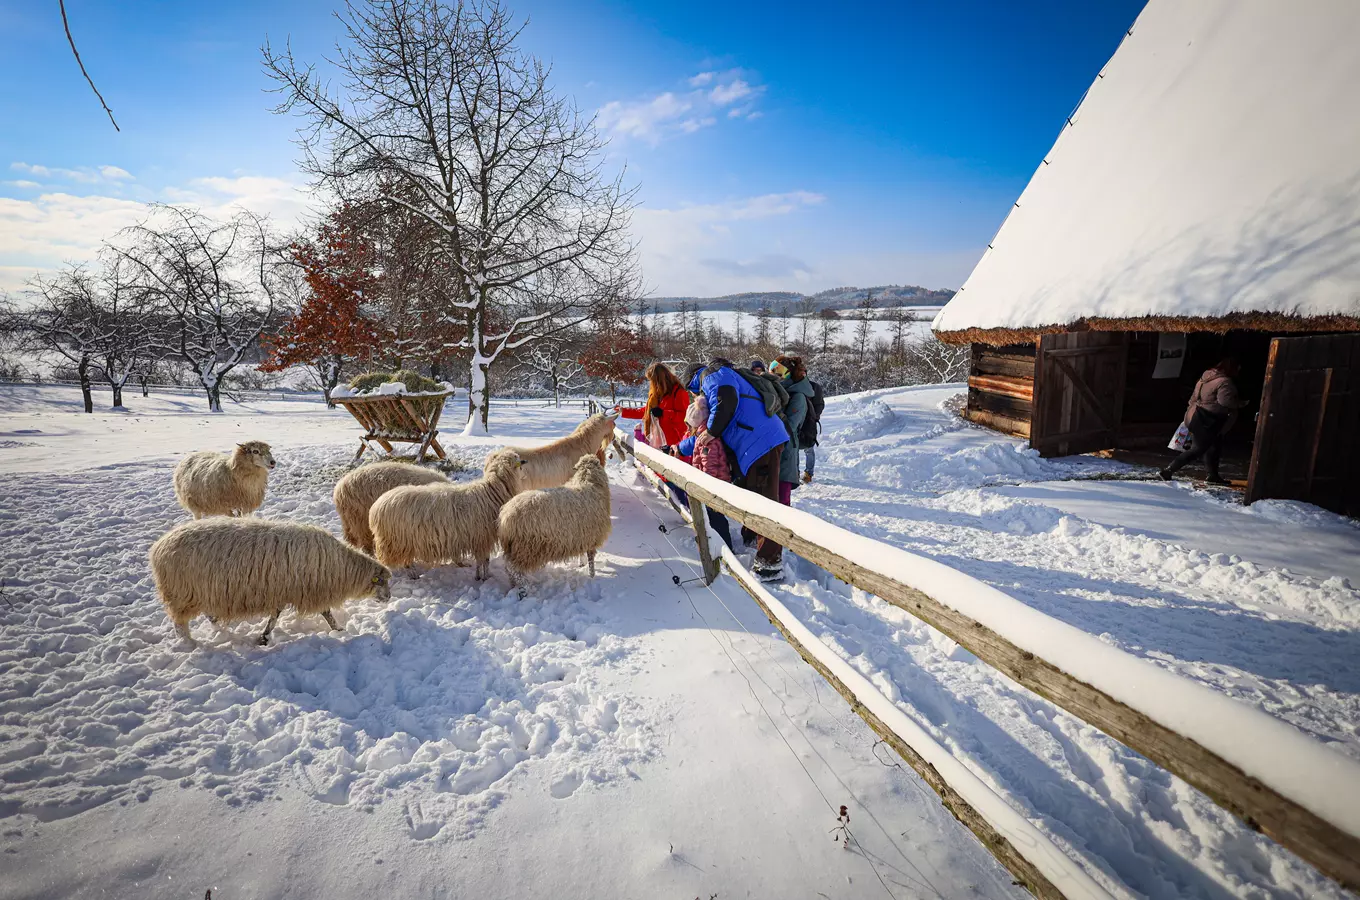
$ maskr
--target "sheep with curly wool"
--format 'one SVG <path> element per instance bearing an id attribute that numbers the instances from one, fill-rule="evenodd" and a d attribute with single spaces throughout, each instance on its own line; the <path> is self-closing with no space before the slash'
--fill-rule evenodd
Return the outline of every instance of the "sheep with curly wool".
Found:
<path id="1" fill-rule="evenodd" d="M 201 451 L 190 454 L 177 465 L 173 477 L 175 493 L 179 503 L 197 519 L 214 515 L 243 516 L 256 511 L 263 502 L 268 475 L 276 464 L 269 445 L 261 440 L 238 444 L 231 454 Z"/>
<path id="2" fill-rule="evenodd" d="M 265 646 L 282 609 L 290 605 L 302 613 L 320 613 L 333 630 L 338 627 L 330 610 L 348 600 L 374 595 L 380 602 L 390 599 L 390 571 L 372 557 L 349 546 L 318 526 L 251 518 L 214 518 L 181 523 L 151 545 L 149 557 L 152 573 L 165 608 L 178 633 L 191 644 L 195 644 L 187 625 L 201 613 L 218 622 L 238 620 L 266 614 L 271 616 L 258 642 Z"/>
<path id="3" fill-rule="evenodd" d="M 520 472 L 524 464 L 518 452 L 502 448 L 487 455 L 482 478 L 465 484 L 434 484 L 398 487 L 382 495 L 369 510 L 369 526 L 373 535 L 375 555 L 383 563 L 393 568 L 410 566 L 417 563 L 432 565 L 473 560 L 476 564 L 475 579 L 482 580 L 488 576 L 490 556 L 496 545 L 498 518 L 501 507 L 521 490 Z"/>
<path id="4" fill-rule="evenodd" d="M 609 483 L 603 466 L 596 456 L 585 453 L 576 462 L 572 476 L 563 487 L 525 492 L 510 500 L 500 512 L 499 535 L 512 584 L 518 584 L 525 573 L 541 568 L 551 562 L 566 560 L 585 555 L 591 577 L 595 574 L 594 564 L 595 554 L 608 538 L 612 527 Z"/>
<path id="5" fill-rule="evenodd" d="M 604 449 L 612 438 L 617 415 L 607 416 L 598 413 L 590 416 L 569 435 L 544 446 L 530 449 L 515 448 L 524 461 L 523 490 L 529 490 L 558 487 L 565 484 L 572 476 L 577 460 L 584 454 L 594 454 L 603 465 Z"/>
<path id="6" fill-rule="evenodd" d="M 373 534 L 369 526 L 369 513 L 373 504 L 388 491 L 404 486 L 436 484 L 448 484 L 448 479 L 439 472 L 409 463 L 385 461 L 364 466 L 343 476 L 333 490 L 333 500 L 342 525 L 345 538 L 350 544 L 371 554 L 374 550 Z"/>

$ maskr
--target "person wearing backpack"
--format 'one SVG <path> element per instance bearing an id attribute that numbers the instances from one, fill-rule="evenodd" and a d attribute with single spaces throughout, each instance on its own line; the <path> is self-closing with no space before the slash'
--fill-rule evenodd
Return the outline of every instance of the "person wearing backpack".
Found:
<path id="1" fill-rule="evenodd" d="M 820 419 L 825 407 L 825 399 L 822 386 L 810 378 L 806 380 L 813 393 L 809 399 L 807 412 L 797 436 L 800 449 L 805 455 L 805 465 L 802 477 L 802 484 L 808 484 L 813 480 L 816 460 L 816 447 L 820 430 Z"/>
<path id="2" fill-rule="evenodd" d="M 780 473 L 780 502 L 791 506 L 791 492 L 798 487 L 798 464 L 801 439 L 807 418 L 811 411 L 814 392 L 801 357 L 784 355 L 779 357 L 770 364 L 769 371 L 780 378 L 789 398 L 783 412 L 783 417 L 791 439 L 785 445 L 781 456 Z"/>
<path id="3" fill-rule="evenodd" d="M 690 365 L 685 371 L 682 382 L 691 393 L 704 395 L 710 410 L 706 431 L 721 439 L 729 455 L 734 483 L 777 502 L 779 498 L 779 467 L 784 445 L 790 440 L 781 417 L 770 413 L 763 391 L 725 359 L 715 358 L 708 366 L 698 363 Z M 782 580 L 782 546 L 765 536 L 757 536 L 754 572 L 762 581 Z M 748 529 L 743 529 L 743 538 L 747 537 Z"/>

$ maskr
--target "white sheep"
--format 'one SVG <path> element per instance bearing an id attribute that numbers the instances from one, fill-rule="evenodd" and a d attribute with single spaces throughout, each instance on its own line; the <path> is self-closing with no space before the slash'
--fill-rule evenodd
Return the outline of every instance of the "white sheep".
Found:
<path id="1" fill-rule="evenodd" d="M 488 576 L 489 558 L 497 543 L 498 515 L 502 506 L 521 490 L 520 473 L 524 463 L 516 451 L 502 448 L 487 455 L 482 478 L 465 484 L 438 484 L 398 487 L 382 495 L 369 510 L 369 526 L 373 534 L 376 558 L 392 568 L 404 567 L 419 563 L 431 565 L 472 560 L 476 563 L 475 579 L 482 580 Z"/>
<path id="2" fill-rule="evenodd" d="M 155 583 L 175 629 L 189 644 L 194 644 L 187 625 L 197 615 L 206 614 L 215 622 L 238 620 L 268 613 L 270 618 L 258 643 L 265 645 L 283 607 L 292 606 L 302 613 L 320 613 L 333 630 L 338 628 L 330 609 L 350 599 L 372 596 L 383 602 L 390 598 L 390 571 L 370 556 L 347 545 L 317 526 L 246 517 L 205 519 L 179 524 L 152 545 L 149 557 Z"/>
<path id="3" fill-rule="evenodd" d="M 519 584 L 523 574 L 540 568 L 551 562 L 566 560 L 585 555 L 591 576 L 595 576 L 594 561 L 596 552 L 604 545 L 611 531 L 610 488 L 604 468 L 596 456 L 587 454 L 579 458 L 569 481 L 562 487 L 521 493 L 504 506 L 499 517 L 499 536 L 512 584 Z"/>
<path id="4" fill-rule="evenodd" d="M 194 452 L 180 462 L 174 471 L 174 488 L 179 503 L 197 519 L 213 515 L 244 516 L 257 510 L 263 502 L 268 474 L 276 465 L 269 445 L 259 440 L 238 444 L 230 455 L 207 451 Z"/>
<path id="5" fill-rule="evenodd" d="M 398 462 L 378 462 L 358 469 L 343 476 L 333 490 L 333 500 L 342 525 L 345 538 L 352 545 L 371 554 L 374 549 L 373 535 L 368 523 L 370 509 L 377 499 L 392 489 L 403 486 L 431 484 L 448 484 L 447 478 L 438 472 L 415 465 Z"/>
<path id="6" fill-rule="evenodd" d="M 584 454 L 594 454 L 603 465 L 605 448 L 612 438 L 617 415 L 607 416 L 598 413 L 589 417 L 569 435 L 544 446 L 530 449 L 515 448 L 525 463 L 523 471 L 523 490 L 529 490 L 558 487 L 566 483 L 572 474 L 577 461 Z"/>

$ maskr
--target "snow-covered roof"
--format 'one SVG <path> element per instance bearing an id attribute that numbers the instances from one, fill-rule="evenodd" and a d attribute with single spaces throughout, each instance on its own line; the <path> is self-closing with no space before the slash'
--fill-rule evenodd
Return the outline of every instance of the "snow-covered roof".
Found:
<path id="1" fill-rule="evenodd" d="M 1358 0 L 1251 0 L 1151 0 L 1063 130 L 965 284 L 933 321 L 937 332 L 1000 328 L 1035 329 L 1101 318 L 1238 316 L 1265 313 L 1293 316 L 1360 316 L 1360 7 Z"/>

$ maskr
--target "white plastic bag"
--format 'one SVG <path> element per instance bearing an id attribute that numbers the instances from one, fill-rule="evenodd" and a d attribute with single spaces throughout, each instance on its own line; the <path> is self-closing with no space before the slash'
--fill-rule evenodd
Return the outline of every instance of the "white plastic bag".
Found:
<path id="1" fill-rule="evenodd" d="M 1193 441 L 1187 425 L 1182 423 L 1178 428 L 1168 445 L 1168 448 L 1174 450 L 1182 452 L 1191 448 Z"/>

